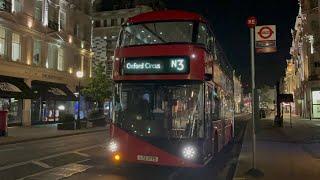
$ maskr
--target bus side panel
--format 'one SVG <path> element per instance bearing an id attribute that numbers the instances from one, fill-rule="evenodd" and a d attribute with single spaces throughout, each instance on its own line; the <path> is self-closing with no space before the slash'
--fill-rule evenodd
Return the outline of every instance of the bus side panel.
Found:
<path id="1" fill-rule="evenodd" d="M 220 151 L 223 147 L 223 140 L 222 121 L 220 120 L 218 121 L 213 121 L 213 137 L 217 137 L 215 135 L 217 134 L 218 137 L 216 138 L 218 139 L 214 138 L 214 141 L 218 141 L 218 151 Z M 213 142 L 214 144 L 216 143 L 214 142 Z"/>
<path id="2" fill-rule="evenodd" d="M 225 122 L 225 145 L 229 143 L 232 139 L 233 130 L 232 125 L 232 119 L 227 119 Z"/>

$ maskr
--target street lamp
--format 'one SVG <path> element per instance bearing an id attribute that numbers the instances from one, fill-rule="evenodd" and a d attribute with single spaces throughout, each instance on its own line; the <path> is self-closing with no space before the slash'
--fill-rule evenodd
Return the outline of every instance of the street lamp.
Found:
<path id="1" fill-rule="evenodd" d="M 78 107 L 77 116 L 77 120 L 80 128 L 80 102 L 81 94 L 80 87 L 81 89 L 80 84 L 81 80 L 83 77 L 84 76 L 83 71 L 80 71 L 80 70 L 76 72 L 76 76 L 78 79 Z"/>

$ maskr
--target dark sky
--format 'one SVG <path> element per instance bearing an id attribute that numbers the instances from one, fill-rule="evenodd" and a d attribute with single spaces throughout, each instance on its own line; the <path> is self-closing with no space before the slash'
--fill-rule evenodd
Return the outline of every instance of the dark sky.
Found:
<path id="1" fill-rule="evenodd" d="M 243 75 L 243 83 L 248 83 L 250 80 L 250 61 L 249 30 L 246 25 L 246 19 L 250 16 L 256 16 L 258 20 L 258 25 L 262 25 L 273 24 L 277 25 L 277 40 L 278 52 L 273 54 L 257 55 L 256 58 L 256 81 L 258 86 L 265 84 L 274 85 L 285 72 L 286 60 L 290 58 L 289 49 L 291 45 L 291 30 L 294 26 L 296 16 L 298 12 L 298 4 L 297 0 L 169 0 L 168 7 L 174 9 L 182 9 L 199 13 L 206 17 L 213 25 L 215 33 L 229 60 L 239 74 Z"/>
<path id="2" fill-rule="evenodd" d="M 199 13 L 207 18 L 212 24 L 214 28 L 214 31 L 230 62 L 236 70 L 238 75 L 241 73 L 244 85 L 250 83 L 250 62 L 249 55 L 250 51 L 249 42 L 249 30 L 246 25 L 246 19 L 250 16 L 256 16 L 258 20 L 258 25 L 265 25 L 272 24 L 277 25 L 277 40 L 278 52 L 272 54 L 256 55 L 256 78 L 257 86 L 260 86 L 264 84 L 273 85 L 284 75 L 286 63 L 286 59 L 290 59 L 289 49 L 291 45 L 291 29 L 293 28 L 298 11 L 298 0 L 166 0 L 168 9 L 181 9 Z M 111 2 L 109 1 L 104 1 L 104 8 Z"/>

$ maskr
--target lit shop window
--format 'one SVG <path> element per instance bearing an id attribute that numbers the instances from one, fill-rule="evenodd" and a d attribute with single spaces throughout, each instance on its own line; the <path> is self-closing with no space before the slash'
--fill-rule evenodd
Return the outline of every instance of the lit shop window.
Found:
<path id="1" fill-rule="evenodd" d="M 38 65 L 40 64 L 41 50 L 41 41 L 37 40 L 34 40 L 33 55 L 33 63 L 34 65 Z"/>
<path id="2" fill-rule="evenodd" d="M 5 47 L 6 43 L 5 38 L 6 33 L 4 32 L 6 32 L 4 28 L 0 27 L 0 56 L 3 56 L 5 53 Z"/>
<path id="3" fill-rule="evenodd" d="M 12 60 L 15 61 L 20 61 L 21 57 L 21 50 L 20 35 L 15 33 L 12 33 Z"/>

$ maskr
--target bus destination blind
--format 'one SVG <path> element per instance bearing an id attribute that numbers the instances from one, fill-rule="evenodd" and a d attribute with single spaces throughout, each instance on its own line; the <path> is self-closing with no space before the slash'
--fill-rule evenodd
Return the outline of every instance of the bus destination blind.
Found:
<path id="1" fill-rule="evenodd" d="M 122 67 L 123 73 L 124 74 L 188 74 L 189 72 L 190 62 L 188 57 L 159 57 L 155 58 L 154 57 L 150 58 L 131 58 L 125 59 Z"/>

